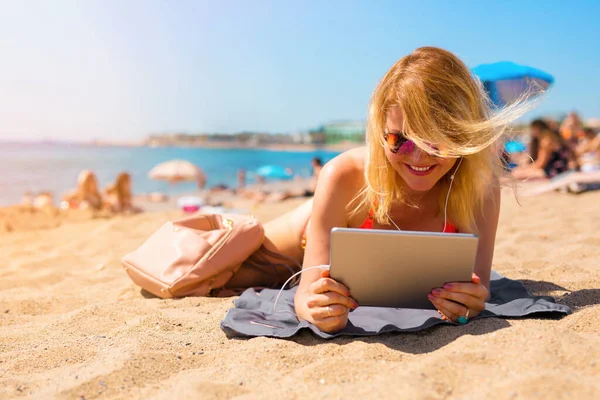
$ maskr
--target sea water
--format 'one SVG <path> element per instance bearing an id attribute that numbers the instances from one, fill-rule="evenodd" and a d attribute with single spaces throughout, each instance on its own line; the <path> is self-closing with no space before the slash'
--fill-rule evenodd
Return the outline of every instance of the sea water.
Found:
<path id="1" fill-rule="evenodd" d="M 340 153 L 317 150 L 313 151 L 278 151 L 255 149 L 226 149 L 126 147 L 100 147 L 70 144 L 30 144 L 0 143 L 0 205 L 8 205 L 20 202 L 25 192 L 38 193 L 44 191 L 50 191 L 57 201 L 64 192 L 75 187 L 78 173 L 86 168 L 95 172 L 101 188 L 113 182 L 118 174 L 125 171 L 131 174 L 134 194 L 148 193 L 157 191 L 169 194 L 188 193 L 198 190 L 194 183 L 185 183 L 171 184 L 150 179 L 147 173 L 158 163 L 175 159 L 187 160 L 199 166 L 207 176 L 207 187 L 222 184 L 232 187 L 237 187 L 237 172 L 241 169 L 245 169 L 248 184 L 252 184 L 256 178 L 251 172 L 264 165 L 275 165 L 292 169 L 295 176 L 308 177 L 312 174 L 311 161 L 313 157 L 320 157 L 324 163 Z"/>

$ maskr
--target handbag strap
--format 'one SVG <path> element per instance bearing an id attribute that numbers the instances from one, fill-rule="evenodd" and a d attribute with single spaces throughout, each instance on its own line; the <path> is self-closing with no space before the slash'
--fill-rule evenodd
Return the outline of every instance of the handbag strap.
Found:
<path id="1" fill-rule="evenodd" d="M 302 268 L 301 263 L 296 259 L 280 253 L 274 252 L 268 249 L 263 245 L 241 264 L 244 266 L 257 269 L 262 269 L 265 267 L 271 267 L 276 277 L 274 288 L 275 288 L 281 285 L 291 276 Z M 289 272 L 289 274 L 281 279 L 279 277 L 278 267 L 286 268 Z M 292 286 L 298 283 L 299 278 L 295 277 L 290 286 Z M 272 261 L 278 259 L 282 261 L 278 263 Z"/>
<path id="2" fill-rule="evenodd" d="M 259 273 L 274 277 L 273 283 L 271 284 L 271 288 L 275 289 L 281 286 L 291 276 L 302 268 L 299 261 L 291 257 L 271 251 L 262 245 L 241 264 L 240 268 L 250 268 L 258 271 Z M 210 290 L 209 295 L 217 297 L 239 295 L 249 287 L 227 287 L 226 283 L 225 285 L 219 288 L 214 288 Z M 280 277 L 280 268 L 289 271 L 285 276 Z M 295 285 L 299 279 L 295 276 L 291 286 Z M 278 259 L 283 262 L 273 262 Z"/>

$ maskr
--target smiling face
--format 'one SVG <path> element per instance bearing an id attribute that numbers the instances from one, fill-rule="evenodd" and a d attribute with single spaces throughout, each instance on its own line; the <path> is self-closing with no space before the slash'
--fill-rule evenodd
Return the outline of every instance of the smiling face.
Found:
<path id="1" fill-rule="evenodd" d="M 386 157 L 394 169 L 400 176 L 409 190 L 416 192 L 425 192 L 431 190 L 441 178 L 447 174 L 456 162 L 456 158 L 447 158 L 435 157 L 430 155 L 416 146 L 410 141 L 404 143 L 398 146 L 403 141 L 398 134 L 401 134 L 404 120 L 402 113 L 399 107 L 392 107 L 387 114 L 386 123 L 386 133 L 388 133 L 387 145 L 385 149 Z"/>

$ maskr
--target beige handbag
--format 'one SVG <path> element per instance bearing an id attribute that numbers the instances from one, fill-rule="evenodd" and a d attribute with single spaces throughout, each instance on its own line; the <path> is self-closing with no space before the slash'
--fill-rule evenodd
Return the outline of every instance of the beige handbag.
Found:
<path id="1" fill-rule="evenodd" d="M 199 214 L 182 219 L 166 223 L 137 249 L 122 258 L 123 266 L 134 283 L 151 293 L 162 298 L 193 296 L 221 296 L 234 294 L 224 286 L 240 268 L 243 262 L 256 252 L 261 246 L 264 239 L 264 228 L 254 217 L 245 215 L 213 214 Z"/>

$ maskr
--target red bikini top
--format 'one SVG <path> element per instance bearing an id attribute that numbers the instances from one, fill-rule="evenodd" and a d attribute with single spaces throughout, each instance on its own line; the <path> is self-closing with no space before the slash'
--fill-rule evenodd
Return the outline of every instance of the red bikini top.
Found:
<path id="1" fill-rule="evenodd" d="M 374 218 L 373 220 L 374 213 L 372 209 L 369 213 L 369 214 L 363 223 L 361 224 L 360 229 L 373 229 L 374 223 Z M 458 229 L 452 224 L 447 222 L 444 227 L 443 232 L 446 233 L 458 233 Z"/>

